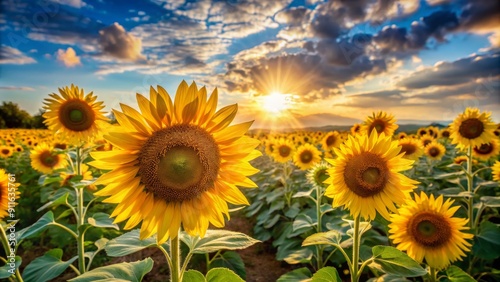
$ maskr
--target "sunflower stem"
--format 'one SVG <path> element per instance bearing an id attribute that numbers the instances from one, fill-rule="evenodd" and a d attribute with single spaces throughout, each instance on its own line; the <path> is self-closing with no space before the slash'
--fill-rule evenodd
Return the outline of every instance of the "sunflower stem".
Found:
<path id="1" fill-rule="evenodd" d="M 356 216 L 354 221 L 353 248 L 352 262 L 352 266 L 351 281 L 354 282 L 358 282 L 360 274 L 359 272 L 358 274 L 359 259 L 360 239 L 360 231 L 359 233 L 360 225 L 360 215 Z"/>
<path id="2" fill-rule="evenodd" d="M 170 240 L 170 252 L 172 263 L 170 271 L 171 277 L 171 282 L 180 282 L 182 278 L 182 273 L 180 273 L 180 262 L 181 258 L 180 257 L 179 242 L 179 238 L 178 234 L 172 234 L 176 236 L 175 237 L 171 237 Z"/>
<path id="3" fill-rule="evenodd" d="M 322 220 L 321 205 L 321 201 L 322 195 L 321 188 L 319 185 L 315 185 L 316 191 L 316 196 L 315 203 L 316 201 L 317 222 L 317 233 L 323 232 L 322 231 Z M 317 268 L 318 270 L 322 268 L 323 266 L 323 249 L 322 245 L 316 245 L 317 253 Z"/>
<path id="4" fill-rule="evenodd" d="M 84 245 L 84 237 L 85 231 L 81 230 L 81 226 L 85 224 L 84 203 L 83 188 L 76 188 L 77 206 L 77 239 L 78 261 L 78 268 L 81 274 L 85 273 L 86 269 L 85 264 L 85 259 L 84 252 L 85 254 Z M 81 148 L 79 145 L 76 149 L 76 175 L 81 175 L 81 165 L 82 161 L 81 154 Z"/>
<path id="5" fill-rule="evenodd" d="M 467 186 L 469 194 L 473 193 L 473 184 L 472 163 L 472 146 L 471 144 L 468 148 L 467 159 Z M 469 224 L 471 231 L 472 231 L 474 227 L 474 223 L 473 202 L 473 198 L 470 194 L 467 200 L 468 212 Z"/>
<path id="6" fill-rule="evenodd" d="M 437 273 L 435 268 L 431 267 L 429 267 L 429 281 L 432 282 L 436 282 L 437 280 Z"/>

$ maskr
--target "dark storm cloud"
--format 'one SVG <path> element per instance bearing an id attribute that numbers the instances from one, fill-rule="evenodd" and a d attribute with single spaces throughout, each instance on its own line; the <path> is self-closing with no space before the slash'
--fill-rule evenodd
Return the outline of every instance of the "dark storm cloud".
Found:
<path id="1" fill-rule="evenodd" d="M 385 27 L 378 33 L 373 38 L 379 47 L 382 54 L 387 54 L 393 52 L 408 52 L 417 51 L 425 47 L 429 38 L 433 37 L 439 41 L 443 41 L 445 34 L 457 28 L 459 24 L 458 19 L 455 13 L 448 11 L 437 11 L 423 18 L 419 21 L 413 23 L 409 31 L 403 27 L 398 27 L 394 25 Z"/>
<path id="2" fill-rule="evenodd" d="M 466 83 L 474 80 L 478 78 L 493 77 L 500 75 L 500 52 L 490 55 L 476 55 L 458 60 L 450 63 L 446 62 L 437 65 L 420 71 L 415 72 L 398 82 L 398 86 L 416 89 L 433 86 L 456 85 Z"/>
<path id="3" fill-rule="evenodd" d="M 276 14 L 275 19 L 277 22 L 286 24 L 289 26 L 295 26 L 302 25 L 309 18 L 310 10 L 304 7 L 292 7 L 292 8 L 285 10 L 282 11 Z"/>
<path id="4" fill-rule="evenodd" d="M 343 38 L 339 40 L 325 39 L 319 41 L 316 45 L 315 49 L 320 56 L 327 62 L 331 64 L 338 65 L 349 65 L 353 63 L 357 58 L 365 54 L 365 49 L 371 42 L 372 36 L 368 34 L 357 34 L 350 38 Z"/>
<path id="5" fill-rule="evenodd" d="M 498 27 L 500 23 L 500 1 L 496 0 L 470 0 L 468 4 L 464 7 L 460 16 L 461 23 L 461 27 L 465 29 L 477 29 Z"/>

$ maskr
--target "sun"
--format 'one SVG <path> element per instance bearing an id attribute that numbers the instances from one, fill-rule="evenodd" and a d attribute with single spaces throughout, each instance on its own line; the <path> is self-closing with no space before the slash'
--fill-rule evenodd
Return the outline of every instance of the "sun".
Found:
<path id="1" fill-rule="evenodd" d="M 271 114 L 275 114 L 276 115 L 281 113 L 286 110 L 288 110 L 291 106 L 291 96 L 287 94 L 283 94 L 278 92 L 273 92 L 267 96 L 263 96 L 262 101 L 262 106 L 265 111 Z"/>

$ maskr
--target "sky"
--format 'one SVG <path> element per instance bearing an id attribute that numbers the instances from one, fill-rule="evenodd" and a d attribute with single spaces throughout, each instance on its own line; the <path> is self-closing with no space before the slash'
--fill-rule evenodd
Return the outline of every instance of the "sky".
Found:
<path id="1" fill-rule="evenodd" d="M 37 113 L 50 93 L 58 93 L 58 88 L 74 84 L 96 95 L 106 106 L 105 110 L 119 109 L 121 103 L 137 108 L 135 93 L 148 94 L 151 86 L 161 85 L 173 96 L 181 80 L 206 87 L 209 93 L 216 87 L 219 94 L 219 107 L 238 103 L 237 121 L 255 120 L 253 127 L 293 127 L 353 124 L 380 110 L 393 114 L 400 123 L 451 121 L 467 107 L 477 107 L 483 111 L 490 111 L 495 122 L 500 122 L 500 0 L 404 0 L 333 0 L 329 1 L 311 0 L 236 0 L 220 1 L 198 0 L 125 0 L 43 0 L 29 1 L 5 0 L 1 2 L 0 25 L 0 101 L 12 101 L 31 114 Z"/>

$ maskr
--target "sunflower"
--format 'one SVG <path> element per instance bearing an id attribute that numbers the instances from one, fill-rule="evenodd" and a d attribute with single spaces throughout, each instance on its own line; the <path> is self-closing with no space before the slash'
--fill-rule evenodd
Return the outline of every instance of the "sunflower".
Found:
<path id="1" fill-rule="evenodd" d="M 443 128 L 439 133 L 439 137 L 444 139 L 448 139 L 449 138 L 451 134 L 449 129 L 447 128 Z"/>
<path id="2" fill-rule="evenodd" d="M 314 187 L 318 187 L 323 188 L 327 186 L 324 182 L 328 177 L 328 170 L 331 166 L 326 162 L 324 161 L 320 161 L 312 166 L 308 171 L 308 172 L 306 176 L 309 183 L 311 183 Z"/>
<path id="3" fill-rule="evenodd" d="M 383 133 L 379 135 L 374 129 L 370 135 L 364 135 L 350 136 L 339 148 L 334 150 L 337 155 L 337 159 L 327 159 L 333 166 L 328 172 L 330 177 L 324 182 L 329 184 L 325 193 L 327 197 L 333 198 L 332 207 L 344 206 L 350 210 L 350 214 L 356 217 L 360 216 L 368 220 L 375 218 L 378 211 L 384 218 L 389 219 L 389 211 L 396 211 L 395 204 L 402 204 L 416 186 L 417 182 L 398 172 L 410 169 L 414 161 L 403 158 L 398 141 L 392 141 L 391 136 L 387 136 Z"/>
<path id="4" fill-rule="evenodd" d="M 427 131 L 428 135 L 432 136 L 433 138 L 437 138 L 438 136 L 439 130 L 438 128 L 433 126 L 429 126 L 428 128 L 427 126 Z"/>
<path id="5" fill-rule="evenodd" d="M 13 151 L 12 147 L 4 145 L 1 145 L 0 148 L 0 157 L 4 158 L 8 158 L 8 157 L 12 156 L 13 152 Z"/>
<path id="6" fill-rule="evenodd" d="M 404 153 L 403 158 L 409 159 L 412 160 L 418 160 L 423 154 L 423 150 L 419 141 L 415 139 L 411 138 L 403 138 L 398 141 L 399 146 L 401 146 L 401 153 Z"/>
<path id="7" fill-rule="evenodd" d="M 274 152 L 274 148 L 276 140 L 274 138 L 272 139 L 268 139 L 265 143 L 265 151 L 266 155 L 271 156 L 273 156 Z"/>
<path id="8" fill-rule="evenodd" d="M 86 95 L 83 89 L 79 89 L 77 86 L 71 85 L 71 87 L 59 88 L 60 95 L 53 93 L 48 95 L 52 98 L 45 99 L 44 108 L 46 111 L 43 115 L 45 122 L 49 129 L 61 134 L 61 136 L 66 138 L 69 143 L 78 144 L 87 141 L 95 136 L 102 128 L 106 123 L 108 119 L 103 114 L 102 110 L 104 107 L 101 102 L 96 102 L 97 96 L 94 96 L 92 92 Z"/>
<path id="9" fill-rule="evenodd" d="M 420 140 L 421 146 L 425 148 L 428 144 L 429 145 L 434 139 L 435 138 L 429 135 L 425 135 L 420 138 Z"/>
<path id="10" fill-rule="evenodd" d="M 293 153 L 295 149 L 294 145 L 291 141 L 284 138 L 280 138 L 279 140 L 275 142 L 274 147 L 275 149 L 272 155 L 277 162 L 284 163 L 292 159 Z"/>
<path id="11" fill-rule="evenodd" d="M 307 143 L 297 148 L 293 157 L 293 160 L 296 166 L 300 168 L 302 170 L 306 170 L 312 167 L 313 165 L 321 160 L 321 152 L 314 146 L 308 143 Z"/>
<path id="12" fill-rule="evenodd" d="M 467 163 L 468 159 L 468 157 L 464 155 L 461 155 L 454 158 L 454 163 L 460 165 L 463 163 Z"/>
<path id="13" fill-rule="evenodd" d="M 399 132 L 396 139 L 400 139 L 407 138 L 407 134 L 404 132 Z"/>
<path id="14" fill-rule="evenodd" d="M 355 124 L 351 127 L 350 132 L 352 135 L 356 135 L 356 134 L 360 133 L 362 127 L 361 124 Z"/>
<path id="15" fill-rule="evenodd" d="M 445 268 L 455 261 L 460 260 L 470 249 L 471 244 L 465 239 L 472 239 L 473 235 L 461 231 L 470 229 L 466 226 L 468 219 L 453 217 L 454 213 L 458 210 L 460 206 L 450 207 L 455 202 L 449 198 L 445 203 L 442 195 L 435 199 L 432 194 L 429 198 L 425 193 L 421 192 L 420 196 L 415 193 L 415 200 L 408 201 L 400 207 L 397 214 L 392 214 L 389 226 L 390 239 L 396 244 L 398 249 L 407 252 L 409 256 L 421 263 L 425 260 L 429 266 L 438 270 Z"/>
<path id="16" fill-rule="evenodd" d="M 421 137 L 425 135 L 427 135 L 427 133 L 428 133 L 426 128 L 419 128 L 417 131 L 417 135 Z"/>
<path id="17" fill-rule="evenodd" d="M 496 161 L 492 167 L 492 179 L 496 181 L 500 182 L 500 161 Z"/>
<path id="18" fill-rule="evenodd" d="M 13 208 L 16 206 L 12 206 L 12 198 L 17 199 L 19 198 L 20 193 L 17 189 L 20 184 L 15 182 L 11 182 L 12 178 L 10 178 L 8 173 L 4 169 L 0 169 L 0 220 L 6 217 L 10 213 L 8 208 Z M 14 191 L 13 188 L 17 188 Z"/>
<path id="19" fill-rule="evenodd" d="M 445 155 L 446 151 L 445 147 L 441 144 L 435 140 L 433 141 L 425 147 L 425 153 L 430 159 L 435 160 L 441 160 L 441 158 Z"/>
<path id="20" fill-rule="evenodd" d="M 70 180 L 77 175 L 75 173 L 61 172 L 60 176 L 62 179 L 60 182 L 61 187 L 66 186 L 70 186 Z M 82 180 L 89 180 L 93 179 L 92 173 L 89 169 L 88 165 L 84 164 L 81 164 L 80 170 L 81 169 Z"/>
<path id="21" fill-rule="evenodd" d="M 488 143 L 495 138 L 493 133 L 496 127 L 496 126 L 492 121 L 490 115 L 492 114 L 485 112 L 481 113 L 477 108 L 467 108 L 464 113 L 460 114 L 453 122 L 450 126 L 452 144 L 457 144 L 457 147 L 462 150 L 467 148 L 470 146 L 479 146 L 484 143 Z"/>
<path id="22" fill-rule="evenodd" d="M 363 125 L 361 131 L 367 135 L 371 133 L 373 129 L 376 129 L 377 133 L 384 133 L 388 136 L 392 136 L 394 132 L 399 126 L 395 124 L 396 120 L 394 116 L 383 111 L 379 111 L 378 113 L 373 112 L 372 116 L 368 116 Z"/>
<path id="23" fill-rule="evenodd" d="M 482 144 L 479 146 L 474 146 L 472 152 L 473 156 L 481 160 L 487 161 L 490 158 L 498 155 L 500 151 L 499 145 L 497 140 L 493 139 L 490 142 Z"/>
<path id="24" fill-rule="evenodd" d="M 142 222 L 140 236 L 143 239 L 157 234 L 157 243 L 164 243 L 169 237 L 176 238 L 181 224 L 187 233 L 203 237 L 210 223 L 217 227 L 225 226 L 224 214 L 229 218 L 228 203 L 248 205 L 248 201 L 237 186 L 257 187 L 247 176 L 259 172 L 248 162 L 262 154 L 255 149 L 261 142 L 244 135 L 254 121 L 229 126 L 237 113 L 237 104 L 228 106 L 216 111 L 218 96 L 216 88 L 207 101 L 207 92 L 204 86 L 200 90 L 194 82 L 189 86 L 184 80 L 179 86 L 173 103 L 167 92 L 160 85 L 157 90 L 151 87 L 149 100 L 140 94 L 136 94 L 141 113 L 126 105 L 121 105 L 122 112 L 114 110 L 119 126 L 111 128 L 104 138 L 113 145 L 114 150 L 90 152 L 95 161 L 88 163 L 96 168 L 111 170 L 100 177 L 95 183 L 107 185 L 95 194 L 99 196 L 111 196 L 103 201 L 118 204 L 112 214 L 116 223 L 126 220 L 125 229 L 130 229 Z"/>
<path id="25" fill-rule="evenodd" d="M 64 154 L 60 154 L 54 150 L 54 148 L 46 143 L 42 143 L 34 148 L 34 149 L 30 151 L 31 165 L 34 169 L 43 173 L 48 174 L 52 173 L 53 170 L 55 170 L 66 167 L 68 164 L 67 160 Z"/>
<path id="26" fill-rule="evenodd" d="M 17 152 L 22 152 L 24 150 L 22 146 L 20 145 L 15 145 L 14 147 L 14 151 Z"/>
<path id="27" fill-rule="evenodd" d="M 333 148 L 338 147 L 342 141 L 340 135 L 337 131 L 332 131 L 334 132 L 330 132 L 325 135 L 322 140 L 322 146 L 324 150 L 324 151 L 328 151 Z"/>

